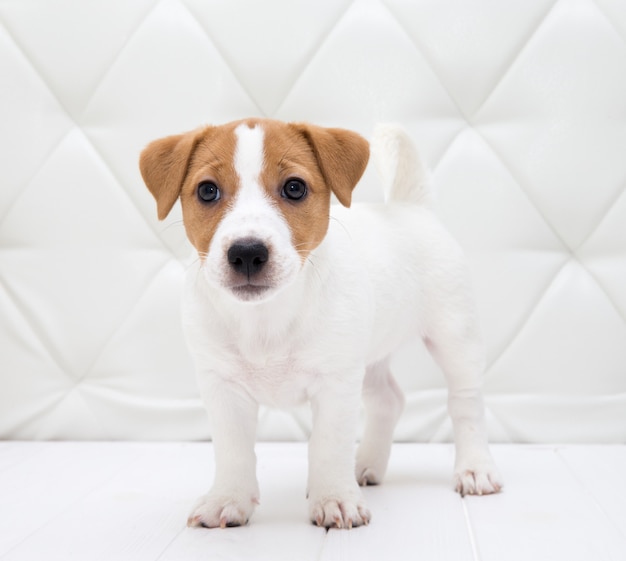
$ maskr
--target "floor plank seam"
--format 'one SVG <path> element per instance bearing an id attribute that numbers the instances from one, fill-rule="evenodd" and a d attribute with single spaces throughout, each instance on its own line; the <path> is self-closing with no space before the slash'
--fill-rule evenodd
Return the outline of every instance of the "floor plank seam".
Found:
<path id="1" fill-rule="evenodd" d="M 556 455 L 563 464 L 570 475 L 583 490 L 596 509 L 601 513 L 603 517 L 622 539 L 626 540 L 626 534 L 624 531 L 606 510 L 593 492 L 591 488 L 585 483 L 583 479 L 579 477 L 576 471 L 567 460 L 560 452 L 560 448 L 555 448 L 554 451 Z"/>
<path id="2" fill-rule="evenodd" d="M 160 561 L 164 556 L 170 548 L 180 537 L 185 531 L 188 528 L 184 527 L 172 537 L 172 538 L 165 546 L 161 552 L 155 559 L 155 561 Z"/>
<path id="3" fill-rule="evenodd" d="M 475 534 L 470 515 L 467 505 L 467 501 L 462 497 L 461 502 L 464 516 L 469 540 L 472 553 L 472 557 L 474 561 L 481 561 L 481 559 Z"/>
<path id="4" fill-rule="evenodd" d="M 323 561 L 325 557 L 325 553 L 327 549 L 329 541 L 329 529 L 326 529 L 326 530 L 320 545 L 317 557 L 316 556 L 315 561 Z"/>

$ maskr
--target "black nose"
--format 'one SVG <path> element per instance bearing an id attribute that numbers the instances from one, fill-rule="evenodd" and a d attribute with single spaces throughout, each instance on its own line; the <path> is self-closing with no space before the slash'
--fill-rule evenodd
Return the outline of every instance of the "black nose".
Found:
<path id="1" fill-rule="evenodd" d="M 244 239 L 236 242 L 230 247 L 227 254 L 228 260 L 232 267 L 236 272 L 251 278 L 262 270 L 269 257 L 269 252 L 266 246 L 260 241 L 253 239 Z"/>

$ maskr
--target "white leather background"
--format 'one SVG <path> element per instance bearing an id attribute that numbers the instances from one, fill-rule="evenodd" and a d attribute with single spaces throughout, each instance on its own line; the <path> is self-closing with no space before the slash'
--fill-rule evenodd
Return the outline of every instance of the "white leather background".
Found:
<path id="1" fill-rule="evenodd" d="M 485 386 L 490 434 L 494 440 L 604 442 L 626 442 L 626 3 L 620 0 L 275 0 L 260 2 L 227 0 L 0 0 L 0 437 L 30 439 L 195 439 L 209 436 L 179 324 L 178 293 L 189 252 L 178 209 L 163 223 L 157 223 L 154 203 L 137 172 L 138 153 L 151 138 L 256 114 L 352 128 L 368 136 L 376 121 L 402 122 L 410 131 L 433 169 L 441 216 L 469 252 L 488 358 Z M 399 440 L 449 440 L 442 375 L 417 343 L 399 353 L 394 366 L 409 400 L 396 434 Z M 262 411 L 260 438 L 305 439 L 310 421 L 305 408 L 292 412 Z M 356 199 L 380 199 L 374 173 L 368 171 Z"/>

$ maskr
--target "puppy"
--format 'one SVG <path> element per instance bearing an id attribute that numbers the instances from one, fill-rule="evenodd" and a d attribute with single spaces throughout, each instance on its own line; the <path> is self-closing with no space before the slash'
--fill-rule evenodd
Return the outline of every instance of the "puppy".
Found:
<path id="1" fill-rule="evenodd" d="M 499 491 L 502 483 L 488 449 L 480 384 L 484 363 L 463 253 L 433 214 L 425 173 L 408 136 L 400 128 L 379 127 L 374 146 L 385 184 L 386 205 L 351 204 L 352 192 L 369 161 L 368 141 L 351 131 L 262 119 L 251 119 L 210 127 L 154 141 L 141 153 L 140 167 L 146 185 L 156 200 L 159 219 L 164 219 L 180 198 L 186 234 L 200 256 L 196 266 L 187 273 L 182 318 L 187 340 L 195 360 L 200 390 L 211 422 L 216 465 L 212 489 L 197 502 L 188 519 L 189 526 L 224 527 L 246 524 L 259 501 L 254 444 L 259 403 L 284 408 L 309 400 L 312 408 L 313 426 L 309 444 L 308 498 L 310 519 L 319 526 L 345 528 L 367 524 L 371 516 L 358 485 L 380 484 L 388 464 L 394 427 L 405 400 L 389 369 L 389 355 L 407 339 L 419 335 L 446 375 L 456 445 L 455 488 L 462 494 L 487 494 Z M 354 461 L 353 453 L 361 397 L 366 410 L 365 430 Z M 343 205 L 331 208 L 331 194 Z"/>

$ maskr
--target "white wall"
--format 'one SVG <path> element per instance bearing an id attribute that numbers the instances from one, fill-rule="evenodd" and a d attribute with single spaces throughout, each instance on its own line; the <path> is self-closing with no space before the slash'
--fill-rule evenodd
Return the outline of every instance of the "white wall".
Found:
<path id="1" fill-rule="evenodd" d="M 191 439 L 207 437 L 206 422 L 179 326 L 177 297 L 189 252 L 178 210 L 164 223 L 157 223 L 154 204 L 137 171 L 138 152 L 153 138 L 211 123 L 258 115 L 352 128 L 368 136 L 376 121 L 400 121 L 410 130 L 434 171 L 441 216 L 469 252 L 488 355 L 485 389 L 492 437 L 501 441 L 626 441 L 626 4 L 618 0 L 409 0 L 133 1 L 1 0 L 0 13 L 0 436 L 8 438 L 92 438 Z M 450 438 L 442 376 L 417 344 L 400 353 L 394 367 L 408 395 L 408 408 L 397 430 L 398 439 L 439 440 Z M 305 409 L 292 414 L 263 411 L 261 438 L 305 438 L 309 423 Z M 368 172 L 356 196 L 363 201 L 381 198 L 374 175 Z"/>

